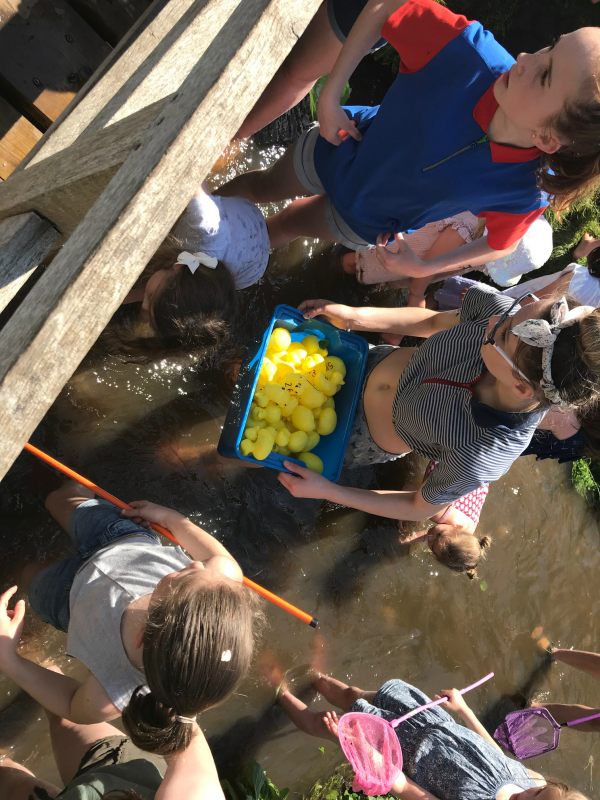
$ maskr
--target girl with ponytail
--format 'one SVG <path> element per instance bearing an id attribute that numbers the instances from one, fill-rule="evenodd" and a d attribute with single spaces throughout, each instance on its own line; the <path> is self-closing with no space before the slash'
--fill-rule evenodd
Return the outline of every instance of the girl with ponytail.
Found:
<path id="1" fill-rule="evenodd" d="M 223 198 L 210 195 L 200 188 L 165 240 L 152 258 L 137 284 L 125 300 L 125 304 L 141 303 L 139 313 L 113 324 L 103 335 L 104 345 L 109 351 L 122 354 L 129 360 L 145 361 L 159 357 L 169 350 L 180 349 L 199 352 L 202 356 L 210 356 L 224 345 L 230 334 L 230 321 L 235 314 L 236 291 L 247 288 L 260 280 L 268 264 L 269 240 L 265 221 L 259 209 L 247 200 L 235 197 Z"/>
<path id="2" fill-rule="evenodd" d="M 50 712 L 77 723 L 91 723 L 123 716 L 124 725 L 134 745 L 167 758 L 167 773 L 158 795 L 161 800 L 214 800 L 223 797 L 210 750 L 196 719 L 199 714 L 229 697 L 248 670 L 252 659 L 254 623 L 259 615 L 255 594 L 242 585 L 242 570 L 228 551 L 212 536 L 175 511 L 146 501 L 136 501 L 123 513 L 107 502 L 94 499 L 86 489 L 70 482 L 48 495 L 45 507 L 69 534 L 76 555 L 47 566 L 31 564 L 27 571 L 29 604 L 43 620 L 68 633 L 67 652 L 82 661 L 91 675 L 82 683 L 22 658 L 16 653 L 24 617 L 24 603 L 21 599 L 10 612 L 7 605 L 17 586 L 0 595 L 0 669 Z M 167 527 L 185 548 L 164 546 L 156 534 L 141 524 L 156 523 Z"/>

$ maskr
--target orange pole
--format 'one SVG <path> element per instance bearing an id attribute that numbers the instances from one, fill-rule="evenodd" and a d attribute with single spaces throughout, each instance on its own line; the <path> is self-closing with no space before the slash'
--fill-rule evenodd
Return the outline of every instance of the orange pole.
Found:
<path id="1" fill-rule="evenodd" d="M 30 443 L 25 443 L 24 449 L 85 487 L 103 499 L 122 509 L 129 509 L 129 505 L 82 475 L 78 473 Z M 243 584 L 254 591 L 270 602 L 314 628 L 318 627 L 318 620 L 309 614 L 246 577 L 243 577 Z M 177 540 L 169 530 L 161 525 L 152 523 L 150 527 L 173 542 L 179 544 Z"/>

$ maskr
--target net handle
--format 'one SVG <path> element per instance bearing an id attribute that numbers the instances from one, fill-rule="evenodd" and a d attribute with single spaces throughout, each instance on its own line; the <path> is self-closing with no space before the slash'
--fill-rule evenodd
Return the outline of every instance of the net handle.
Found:
<path id="1" fill-rule="evenodd" d="M 421 712 L 440 705 L 448 701 L 448 697 L 443 697 L 438 699 L 417 707 L 407 713 L 399 718 L 391 721 L 391 725 L 395 728 L 403 722 L 411 718 Z M 480 686 L 494 677 L 495 672 L 491 672 L 486 675 L 475 682 L 460 690 L 459 693 L 463 695 Z"/>
<path id="2" fill-rule="evenodd" d="M 600 718 L 600 711 L 593 714 L 583 717 L 564 723 L 562 723 L 561 727 L 572 727 L 595 719 Z"/>

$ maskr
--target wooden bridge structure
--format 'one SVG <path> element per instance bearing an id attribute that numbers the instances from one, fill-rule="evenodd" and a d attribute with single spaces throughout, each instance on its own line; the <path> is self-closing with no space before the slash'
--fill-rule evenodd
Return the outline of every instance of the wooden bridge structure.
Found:
<path id="1" fill-rule="evenodd" d="M 5 474 L 38 424 L 129 291 L 135 281 L 315 13 L 320 0 L 155 0 L 131 34 L 112 52 L 26 158 L 0 186 L 0 478 Z"/>

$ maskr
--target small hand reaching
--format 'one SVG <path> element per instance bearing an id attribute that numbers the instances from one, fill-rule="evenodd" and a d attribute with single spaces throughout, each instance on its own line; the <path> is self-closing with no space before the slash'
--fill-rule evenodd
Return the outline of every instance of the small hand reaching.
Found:
<path id="1" fill-rule="evenodd" d="M 376 249 L 376 255 L 382 266 L 392 274 L 409 278 L 423 277 L 424 263 L 414 252 L 404 240 L 402 233 L 397 233 L 392 237 L 388 232 L 377 236 Z"/>
<path id="2" fill-rule="evenodd" d="M 291 473 L 280 472 L 278 476 L 279 481 L 293 496 L 298 498 L 327 499 L 332 485 L 331 481 L 304 467 L 298 465 L 289 461 L 283 461 L 284 465 Z"/>
<path id="3" fill-rule="evenodd" d="M 298 307 L 306 319 L 311 319 L 318 316 L 324 316 L 333 326 L 343 329 L 350 329 L 355 319 L 355 308 L 323 299 L 313 299 L 303 301 Z"/>
<path id="4" fill-rule="evenodd" d="M 128 503 L 129 507 L 121 512 L 123 516 L 130 518 L 140 524 L 153 523 L 162 525 L 168 528 L 173 519 L 181 516 L 178 511 L 144 500 L 139 500 Z"/>

